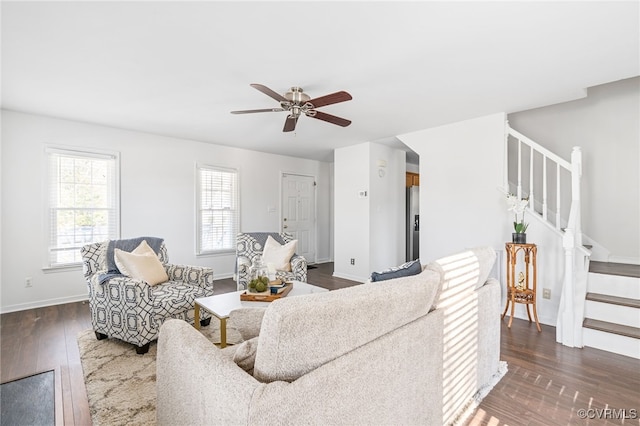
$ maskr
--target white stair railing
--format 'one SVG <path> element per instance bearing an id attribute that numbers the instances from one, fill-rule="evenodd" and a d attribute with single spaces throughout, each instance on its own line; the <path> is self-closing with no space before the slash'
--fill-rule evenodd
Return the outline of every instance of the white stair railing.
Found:
<path id="1" fill-rule="evenodd" d="M 582 169 L 582 155 L 580 147 L 574 147 L 571 156 L 571 162 L 567 161 L 510 127 L 507 121 L 505 136 L 505 156 L 509 161 L 505 161 L 505 188 L 510 189 L 509 178 L 511 172 L 515 172 L 516 185 L 515 192 L 519 198 L 529 197 L 529 210 L 537 217 L 557 231 L 562 238 L 565 255 L 565 269 L 556 329 L 556 341 L 570 347 L 582 347 L 582 324 L 584 317 L 584 302 L 586 295 L 586 282 L 590 251 L 583 247 L 582 240 L 580 202 L 580 192 Z M 562 209 L 563 203 L 570 205 L 568 214 L 564 218 Z M 516 155 L 516 170 L 510 170 L 509 165 Z M 562 175 L 570 175 L 570 181 L 563 186 Z M 555 205 L 550 207 L 549 198 L 550 193 L 555 196 Z M 537 194 L 538 189 L 542 192 L 541 200 Z M 528 173 L 525 174 L 524 165 L 528 165 Z M 514 150 L 510 150 L 515 142 Z"/>

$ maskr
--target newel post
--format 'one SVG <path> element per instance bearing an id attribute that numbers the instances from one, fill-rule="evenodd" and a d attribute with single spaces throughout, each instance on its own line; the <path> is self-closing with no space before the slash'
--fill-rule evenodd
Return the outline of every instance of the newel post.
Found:
<path id="1" fill-rule="evenodd" d="M 562 290 L 560 299 L 559 314 L 557 319 L 556 338 L 557 342 L 570 347 L 575 347 L 577 342 L 575 324 L 576 319 L 575 304 L 575 266 L 574 262 L 575 246 L 575 236 L 572 229 L 566 229 L 563 238 L 563 246 L 565 254 L 565 267 Z"/>
<path id="2" fill-rule="evenodd" d="M 582 246 L 580 192 L 582 169 L 582 153 L 580 147 L 574 147 L 571 156 L 571 176 L 572 200 L 568 224 L 563 237 L 563 246 L 565 254 L 565 269 L 556 332 L 556 341 L 570 347 L 582 347 L 581 328 L 583 312 L 580 305 L 584 302 L 583 285 L 579 285 L 578 280 L 579 269 L 576 264 L 577 254 L 577 248 Z"/>

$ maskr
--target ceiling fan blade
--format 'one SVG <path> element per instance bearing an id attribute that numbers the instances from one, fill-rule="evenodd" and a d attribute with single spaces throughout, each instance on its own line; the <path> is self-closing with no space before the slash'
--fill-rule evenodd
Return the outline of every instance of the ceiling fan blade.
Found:
<path id="1" fill-rule="evenodd" d="M 307 116 L 328 122 L 334 124 L 344 127 L 350 126 L 351 121 L 346 119 L 325 113 L 318 111 L 311 110 L 307 115 Z M 314 112 L 309 115 L 312 111 Z"/>
<path id="2" fill-rule="evenodd" d="M 347 101 L 352 99 L 351 95 L 345 91 L 340 91 L 335 93 L 323 96 L 307 101 L 307 103 L 312 104 L 314 108 L 317 108 L 323 106 L 342 102 Z"/>
<path id="3" fill-rule="evenodd" d="M 243 114 L 251 113 L 272 112 L 278 112 L 285 111 L 285 109 L 281 108 L 270 108 L 266 109 L 259 109 L 247 110 L 231 111 L 232 114 Z"/>
<path id="4" fill-rule="evenodd" d="M 290 132 L 294 130 L 295 130 L 296 124 L 298 119 L 299 118 L 292 115 L 288 115 L 286 119 L 283 130 L 283 132 Z"/>
<path id="5" fill-rule="evenodd" d="M 259 84 L 250 84 L 250 86 L 271 97 L 279 102 L 288 102 L 288 100 L 283 96 L 269 88 L 263 85 Z"/>

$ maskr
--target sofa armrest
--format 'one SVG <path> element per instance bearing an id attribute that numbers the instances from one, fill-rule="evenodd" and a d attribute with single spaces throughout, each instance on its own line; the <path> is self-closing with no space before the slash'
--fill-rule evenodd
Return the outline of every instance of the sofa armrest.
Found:
<path id="1" fill-rule="evenodd" d="M 90 280 L 89 300 L 92 326 L 95 331 L 120 339 L 139 346 L 143 345 L 154 339 L 157 333 L 157 327 L 156 322 L 152 320 L 152 307 L 154 303 L 153 299 L 152 288 L 149 284 L 142 280 L 121 276 L 114 277 L 100 285 L 98 276 L 94 275 Z M 129 327 L 121 327 L 120 318 L 137 318 L 142 319 L 135 322 L 135 328 Z M 118 312 L 118 316 L 112 315 L 100 316 L 100 312 L 105 312 Z"/>
<path id="2" fill-rule="evenodd" d="M 262 321 L 266 308 L 254 307 L 256 308 L 243 308 L 232 311 L 229 315 L 229 321 L 240 334 L 245 341 L 258 336 L 261 328 Z"/>
<path id="3" fill-rule="evenodd" d="M 207 288 L 213 291 L 213 269 L 209 267 L 187 265 L 165 264 L 165 270 L 169 278 L 169 281 L 175 281 L 182 282 Z"/>
<path id="4" fill-rule="evenodd" d="M 307 282 L 307 263 L 306 259 L 302 256 L 296 254 L 290 259 L 291 266 L 291 270 L 294 274 L 298 281 Z"/>
<path id="5" fill-rule="evenodd" d="M 162 325 L 158 341 L 156 370 L 157 408 L 157 425 L 248 424 L 249 405 L 254 392 L 261 384 L 239 367 L 201 334 L 182 320 L 170 319 Z"/>

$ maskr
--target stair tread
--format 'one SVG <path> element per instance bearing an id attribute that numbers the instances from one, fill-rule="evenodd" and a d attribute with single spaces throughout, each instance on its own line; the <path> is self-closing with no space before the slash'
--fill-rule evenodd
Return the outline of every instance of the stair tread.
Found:
<path id="1" fill-rule="evenodd" d="M 596 293 L 587 293 L 586 300 L 617 305 L 622 306 L 626 306 L 636 308 L 640 308 L 640 300 L 609 295 Z"/>
<path id="2" fill-rule="evenodd" d="M 583 322 L 583 327 L 587 328 L 620 335 L 633 338 L 640 339 L 640 328 L 618 324 L 608 322 L 604 321 L 587 318 L 585 318 Z"/>
<path id="3" fill-rule="evenodd" d="M 589 265 L 589 272 L 596 273 L 631 277 L 640 278 L 640 265 L 630 264 L 615 263 L 611 262 L 591 261 Z"/>

